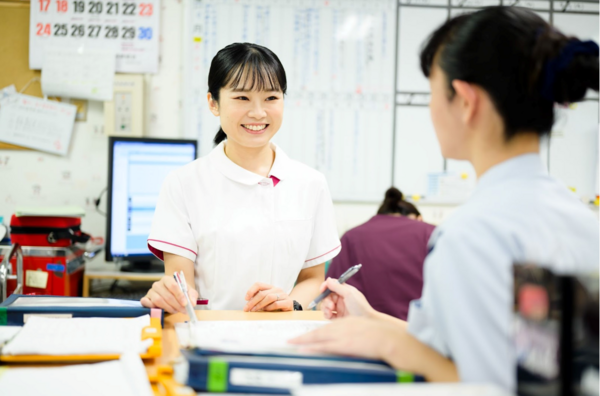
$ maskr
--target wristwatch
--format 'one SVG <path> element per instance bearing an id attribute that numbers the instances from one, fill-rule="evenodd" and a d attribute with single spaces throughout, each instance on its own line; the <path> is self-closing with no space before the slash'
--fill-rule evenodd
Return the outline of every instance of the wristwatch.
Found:
<path id="1" fill-rule="evenodd" d="M 298 302 L 294 300 L 293 301 L 293 310 L 296 311 L 302 311 L 303 309 L 302 305 Z"/>

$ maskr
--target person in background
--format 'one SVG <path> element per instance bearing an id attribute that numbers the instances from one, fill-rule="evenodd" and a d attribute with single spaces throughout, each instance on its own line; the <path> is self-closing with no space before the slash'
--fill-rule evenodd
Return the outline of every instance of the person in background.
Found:
<path id="1" fill-rule="evenodd" d="M 288 157 L 282 149 L 271 141 L 282 125 L 287 81 L 284 68 L 277 56 L 267 48 L 253 43 L 233 43 L 220 50 L 212 60 L 208 78 L 207 100 L 209 109 L 220 121 L 221 126 L 214 139 L 215 147 L 210 153 L 168 175 L 161 189 L 148 240 L 148 248 L 165 263 L 165 276 L 153 285 L 141 302 L 146 307 L 161 308 L 169 312 L 185 312 L 185 297 L 173 279 L 173 272 L 184 271 L 191 299 L 194 303 L 200 292 L 208 301 L 208 309 L 256 311 L 284 311 L 301 310 L 317 292 L 324 279 L 325 262 L 336 256 L 341 248 L 335 225 L 332 202 L 325 177 L 317 171 Z"/>
<path id="2" fill-rule="evenodd" d="M 410 301 L 420 298 L 423 281 L 423 265 L 427 252 L 427 243 L 435 227 L 419 220 L 423 218 L 414 205 L 404 200 L 403 194 L 394 186 L 386 191 L 384 200 L 375 216 L 365 223 L 346 232 L 341 240 L 342 252 L 334 258 L 327 272 L 328 277 L 337 278 L 353 265 L 362 264 L 364 268 L 346 282 L 362 292 L 375 310 L 401 319 L 406 320 Z"/>
<path id="3" fill-rule="evenodd" d="M 429 37 L 421 53 L 421 67 L 431 86 L 430 113 L 443 157 L 469 161 L 477 172 L 478 184 L 470 199 L 433 232 L 424 268 L 424 285 L 421 299 L 411 302 L 407 323 L 374 310 L 358 290 L 329 278 L 320 288 L 334 291 L 320 304 L 326 316 L 340 319 L 291 341 L 311 351 L 384 360 L 396 369 L 423 375 L 429 381 L 447 382 L 458 381 L 494 384 L 512 393 L 517 389 L 517 359 L 513 338 L 513 267 L 515 263 L 533 263 L 559 274 L 575 275 L 597 272 L 599 261 L 599 227 L 597 217 L 569 189 L 549 175 L 540 156 L 540 138 L 550 133 L 554 120 L 554 103 L 563 105 L 583 100 L 588 88 L 599 91 L 599 48 L 597 43 L 564 35 L 534 12 L 523 8 L 499 6 L 450 18 Z"/>

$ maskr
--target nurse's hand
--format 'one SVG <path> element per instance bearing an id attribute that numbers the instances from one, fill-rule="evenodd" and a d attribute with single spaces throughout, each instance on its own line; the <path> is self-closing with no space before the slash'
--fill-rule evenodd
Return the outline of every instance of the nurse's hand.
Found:
<path id="1" fill-rule="evenodd" d="M 245 297 L 247 303 L 243 310 L 246 312 L 265 311 L 293 311 L 293 299 L 280 288 L 268 284 L 257 282 L 249 289 Z"/>
<path id="2" fill-rule="evenodd" d="M 141 303 L 144 307 L 153 308 L 160 308 L 170 313 L 175 313 L 177 312 L 186 313 L 185 305 L 187 304 L 186 297 L 172 276 L 168 276 L 164 275 L 159 281 L 153 283 L 152 287 L 148 292 L 146 296 L 141 299 Z M 197 291 L 192 286 L 188 285 L 188 294 L 193 307 L 195 306 L 199 295 Z"/>
<path id="3" fill-rule="evenodd" d="M 321 309 L 327 319 L 333 319 L 351 316 L 372 317 L 376 311 L 372 308 L 363 294 L 353 286 L 346 284 L 340 284 L 337 279 L 329 278 L 320 285 L 320 293 L 328 289 L 333 292 L 321 302 Z"/>

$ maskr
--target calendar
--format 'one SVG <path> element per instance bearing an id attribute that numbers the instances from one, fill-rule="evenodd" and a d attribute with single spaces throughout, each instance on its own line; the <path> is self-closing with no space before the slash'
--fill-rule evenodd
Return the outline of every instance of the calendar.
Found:
<path id="1" fill-rule="evenodd" d="M 156 73 L 158 69 L 158 53 L 160 0 L 128 0 L 124 1 L 114 0 L 97 0 L 93 1 L 75 0 L 31 0 L 29 69 L 39 69 L 43 67 L 45 47 L 73 49 L 109 49 L 116 53 L 116 71 L 124 73 Z"/>

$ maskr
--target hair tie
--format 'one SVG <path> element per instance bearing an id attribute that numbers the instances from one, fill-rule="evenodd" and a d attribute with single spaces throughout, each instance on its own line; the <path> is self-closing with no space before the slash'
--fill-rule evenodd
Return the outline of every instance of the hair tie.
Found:
<path id="1" fill-rule="evenodd" d="M 557 57 L 547 62 L 544 68 L 544 80 L 541 92 L 542 97 L 554 103 L 554 96 L 553 89 L 557 74 L 568 66 L 576 54 L 591 54 L 597 56 L 599 55 L 599 48 L 598 44 L 591 40 L 585 41 L 573 40 L 568 42 Z"/>

